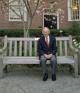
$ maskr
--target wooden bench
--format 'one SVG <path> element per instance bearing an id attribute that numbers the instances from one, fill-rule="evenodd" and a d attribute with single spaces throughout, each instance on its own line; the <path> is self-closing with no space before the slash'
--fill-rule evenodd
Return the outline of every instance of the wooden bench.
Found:
<path id="1" fill-rule="evenodd" d="M 12 37 L 10 38 L 6 36 L 4 38 L 4 44 L 3 48 L 0 49 L 0 76 L 4 75 L 3 74 L 3 68 L 6 66 L 4 65 L 11 64 L 39 64 L 39 60 L 37 56 L 37 42 L 39 38 L 20 38 Z M 73 48 L 72 43 L 72 37 L 70 36 L 68 37 L 56 37 L 57 49 L 58 53 L 57 51 L 57 63 L 60 64 L 69 64 L 73 66 L 74 70 L 74 76 L 77 77 L 78 75 L 78 51 L 77 49 Z"/>

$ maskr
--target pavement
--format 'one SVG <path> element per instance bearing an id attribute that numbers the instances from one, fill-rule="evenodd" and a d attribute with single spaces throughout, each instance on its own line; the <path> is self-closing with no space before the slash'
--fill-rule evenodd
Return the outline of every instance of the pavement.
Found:
<path id="1" fill-rule="evenodd" d="M 17 70 L 8 71 L 7 75 L 6 73 L 5 76 L 5 77 L 0 79 L 0 93 L 80 93 L 80 75 L 79 78 L 74 78 L 71 73 L 67 71 L 57 72 L 57 79 L 54 83 L 51 79 L 51 74 L 49 70 L 49 77 L 47 81 L 46 82 L 42 81 L 42 76 L 41 69 L 33 68 L 29 68 L 25 69 Z"/>

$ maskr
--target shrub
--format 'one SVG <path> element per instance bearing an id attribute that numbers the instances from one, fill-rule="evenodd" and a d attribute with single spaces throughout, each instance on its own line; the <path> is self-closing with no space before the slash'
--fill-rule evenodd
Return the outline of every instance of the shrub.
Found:
<path id="1" fill-rule="evenodd" d="M 7 35 L 9 37 L 22 37 L 23 35 L 23 30 L 18 29 L 20 30 L 16 29 L 3 29 L 1 30 L 0 31 L 0 36 L 3 36 Z"/>
<path id="2" fill-rule="evenodd" d="M 23 37 L 24 35 L 24 31 L 21 29 L 2 29 L 4 30 L 0 30 L 0 36 L 4 36 L 7 35 L 9 37 Z M 69 32 L 66 28 L 65 30 L 63 29 L 62 28 L 63 32 L 61 34 L 59 30 L 53 30 L 52 28 L 51 33 L 51 35 L 58 36 L 68 36 L 69 34 Z M 29 33 L 30 37 L 40 37 L 42 34 L 41 30 L 43 29 L 29 29 Z"/>
<path id="3" fill-rule="evenodd" d="M 80 38 L 79 40 L 80 32 L 80 22 L 72 22 L 72 24 L 70 28 L 65 28 L 57 30 L 51 29 L 51 35 L 58 36 L 70 36 L 68 35 L 76 36 L 76 38 L 79 42 Z M 7 35 L 9 37 L 23 37 L 24 36 L 24 32 L 23 29 L 4 29 L 0 30 L 0 36 L 4 36 Z M 43 29 L 29 29 L 29 33 L 30 37 L 40 37 L 42 34 L 41 30 Z"/>

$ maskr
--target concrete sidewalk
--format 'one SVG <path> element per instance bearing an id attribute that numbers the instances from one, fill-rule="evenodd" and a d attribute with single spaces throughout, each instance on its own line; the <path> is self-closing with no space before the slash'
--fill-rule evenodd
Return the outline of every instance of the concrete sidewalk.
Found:
<path id="1" fill-rule="evenodd" d="M 41 70 L 36 69 L 32 69 L 32 70 L 29 69 L 25 71 L 24 70 L 22 71 L 15 71 L 7 73 L 7 75 L 2 79 L 0 79 L 0 93 L 80 93 L 80 77 L 78 78 L 73 78 L 71 74 L 67 72 L 58 72 L 57 75 L 57 81 L 53 82 L 51 79 L 51 74 L 49 74 L 49 77 L 47 81 L 45 82 L 42 81 L 42 79 Z"/>

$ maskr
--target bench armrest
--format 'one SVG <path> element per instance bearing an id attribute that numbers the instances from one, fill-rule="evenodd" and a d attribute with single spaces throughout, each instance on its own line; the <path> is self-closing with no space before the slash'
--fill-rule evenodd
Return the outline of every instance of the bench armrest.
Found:
<path id="1" fill-rule="evenodd" d="M 74 54 L 79 52 L 77 48 L 74 48 L 72 45 L 70 48 L 70 51 Z"/>
<path id="2" fill-rule="evenodd" d="M 0 54 L 2 54 L 6 51 L 7 47 L 2 47 L 4 48 L 0 49 Z"/>
<path id="3" fill-rule="evenodd" d="M 3 48 L 0 49 L 0 54 L 2 54 L 6 51 L 7 47 L 7 36 L 5 36 L 4 39 L 4 44 Z"/>
<path id="4" fill-rule="evenodd" d="M 71 57 L 72 55 L 75 63 L 74 64 L 75 71 L 74 69 L 75 77 L 78 77 L 78 66 L 79 60 L 78 59 L 79 55 L 77 54 L 79 54 L 79 50 L 78 49 L 73 47 L 73 46 L 70 47 Z"/>

